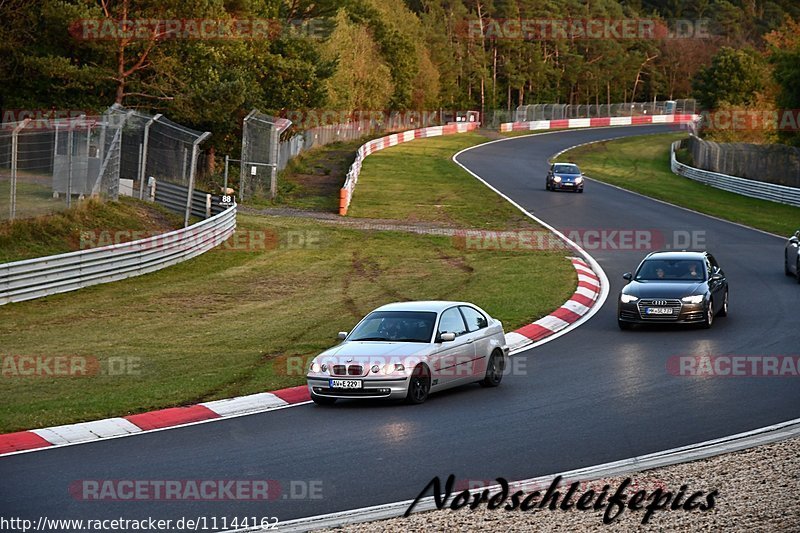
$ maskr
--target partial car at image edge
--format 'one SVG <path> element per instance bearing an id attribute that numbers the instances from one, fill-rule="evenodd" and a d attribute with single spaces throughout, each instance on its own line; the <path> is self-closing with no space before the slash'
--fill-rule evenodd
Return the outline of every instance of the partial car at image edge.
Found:
<path id="1" fill-rule="evenodd" d="M 787 240 L 784 251 L 784 271 L 787 276 L 795 276 L 800 284 L 800 228 Z"/>

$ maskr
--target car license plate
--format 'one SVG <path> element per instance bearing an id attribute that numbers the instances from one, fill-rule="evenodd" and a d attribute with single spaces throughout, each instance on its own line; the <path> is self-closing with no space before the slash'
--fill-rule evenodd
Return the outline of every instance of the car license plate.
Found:
<path id="1" fill-rule="evenodd" d="M 362 388 L 362 382 L 359 380 L 357 380 L 329 379 L 329 384 L 330 388 L 351 389 L 358 389 Z"/>
<path id="2" fill-rule="evenodd" d="M 649 315 L 669 315 L 673 314 L 672 308 L 666 307 L 649 307 L 644 311 Z"/>

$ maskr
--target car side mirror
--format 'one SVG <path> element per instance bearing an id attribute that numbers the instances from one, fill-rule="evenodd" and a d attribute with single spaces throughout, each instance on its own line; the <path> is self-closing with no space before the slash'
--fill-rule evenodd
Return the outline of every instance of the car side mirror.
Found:
<path id="1" fill-rule="evenodd" d="M 455 333 L 449 332 L 444 332 L 439 335 L 439 341 L 442 342 L 450 342 L 454 341 L 456 337 Z"/>
<path id="2" fill-rule="evenodd" d="M 622 277 L 626 280 L 628 281 L 632 280 L 632 273 L 628 272 L 626 273 L 624 273 Z"/>
<path id="3" fill-rule="evenodd" d="M 340 331 L 339 333 L 338 331 L 337 338 L 340 340 L 344 340 L 347 336 L 349 332 L 345 331 Z"/>

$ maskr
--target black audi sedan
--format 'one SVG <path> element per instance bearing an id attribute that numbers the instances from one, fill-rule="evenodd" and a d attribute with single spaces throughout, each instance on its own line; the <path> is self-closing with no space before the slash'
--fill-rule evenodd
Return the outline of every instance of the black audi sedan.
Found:
<path id="1" fill-rule="evenodd" d="M 584 178 L 578 166 L 571 163 L 553 163 L 550 167 L 546 179 L 546 190 L 567 190 L 576 191 L 582 193 L 584 189 Z"/>
<path id="2" fill-rule="evenodd" d="M 661 251 L 649 254 L 639 265 L 634 274 L 627 273 L 623 276 L 628 282 L 621 291 L 618 302 L 618 322 L 620 329 L 628 329 L 635 323 L 694 323 L 710 328 L 716 316 L 726 316 L 728 312 L 729 289 L 726 277 L 713 255 L 704 251 Z"/>

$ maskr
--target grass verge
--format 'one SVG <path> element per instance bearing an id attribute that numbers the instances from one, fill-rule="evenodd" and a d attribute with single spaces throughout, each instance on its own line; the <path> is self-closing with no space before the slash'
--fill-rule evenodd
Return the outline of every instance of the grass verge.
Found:
<path id="1" fill-rule="evenodd" d="M 476 132 L 411 141 L 371 155 L 365 159 L 348 213 L 349 217 L 385 218 L 416 222 L 438 223 L 460 227 L 497 229 L 532 226 L 530 220 L 451 161 L 452 156 L 460 150 L 486 142 L 487 138 Z"/>
<path id="2" fill-rule="evenodd" d="M 102 202 L 90 199 L 78 202 L 76 206 L 50 215 L 19 219 L 0 223 L 0 263 L 64 253 L 77 250 L 83 247 L 110 244 L 132 240 L 135 232 L 145 232 L 146 235 L 166 232 L 183 226 L 182 217 L 171 213 L 159 205 L 123 197 L 117 202 Z M 82 240 L 82 232 L 89 232 L 88 238 Z"/>
<path id="3" fill-rule="evenodd" d="M 670 143 L 685 137 L 685 133 L 669 133 L 626 138 L 592 144 L 569 150 L 557 159 L 575 161 L 591 178 L 697 211 L 780 235 L 790 235 L 800 224 L 800 208 L 759 199 L 751 198 L 711 187 L 674 174 L 670 170 L 669 153 Z"/>
<path id="4" fill-rule="evenodd" d="M 397 300 L 446 299 L 473 301 L 504 322 L 507 331 L 551 312 L 569 298 L 576 284 L 575 273 L 563 252 L 466 249 L 462 240 L 441 236 L 345 228 L 301 218 L 238 216 L 237 239 L 190 261 L 144 276 L 43 299 L 0 307 L 0 433 L 117 416 L 303 384 L 307 359 L 335 343 L 335 332 L 349 329 L 367 312 L 382 304 Z M 437 181 L 448 195 L 463 189 L 480 208 L 477 212 L 497 226 L 526 221 L 511 207 L 448 160 L 464 141 L 457 136 L 411 142 L 434 157 L 413 156 L 415 179 Z M 20 356 L 50 358 L 69 355 L 89 362 L 87 375 L 20 375 Z M 407 152 L 396 146 L 379 154 L 394 160 L 381 162 L 389 166 L 409 166 Z M 474 227 L 468 213 L 456 208 L 447 219 Z M 379 166 L 365 169 L 362 179 L 369 183 L 382 177 Z M 405 224 L 403 209 L 391 214 Z M 358 199 L 367 210 L 367 198 Z M 437 148 L 423 149 L 430 142 Z"/>

